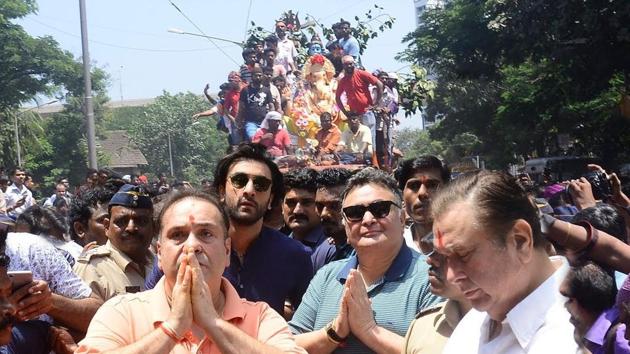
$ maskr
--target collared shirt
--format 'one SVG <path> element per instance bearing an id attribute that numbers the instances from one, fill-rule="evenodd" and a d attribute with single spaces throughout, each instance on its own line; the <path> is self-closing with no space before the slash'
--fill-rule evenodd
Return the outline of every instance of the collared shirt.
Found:
<path id="1" fill-rule="evenodd" d="M 296 48 L 294 42 L 287 37 L 286 35 L 284 39 L 278 39 L 277 50 L 277 54 L 275 59 L 274 64 L 283 66 L 286 72 L 293 70 L 290 64 L 295 63 L 295 59 L 299 56 Z"/>
<path id="2" fill-rule="evenodd" d="M 349 127 L 343 132 L 341 140 L 339 144 L 340 145 L 346 146 L 346 151 L 354 153 L 364 152 L 360 149 L 362 149 L 365 143 L 368 146 L 367 151 L 368 153 L 372 153 L 372 136 L 370 128 L 360 123 L 357 132 L 353 133 Z"/>
<path id="3" fill-rule="evenodd" d="M 359 43 L 357 39 L 351 35 L 346 39 L 341 37 L 338 41 L 339 45 L 343 48 L 344 54 L 353 56 L 356 59 L 358 59 L 360 54 L 360 47 Z"/>
<path id="4" fill-rule="evenodd" d="M 43 280 L 47 282 L 50 288 L 51 292 L 68 298 L 75 299 L 88 298 L 92 293 L 90 287 L 79 278 L 72 270 L 71 266 L 61 253 L 50 243 L 40 236 L 27 233 L 8 233 L 5 252 L 10 259 L 8 271 L 31 271 L 35 280 Z M 52 323 L 52 319 L 47 315 L 43 315 L 39 318 Z"/>
<path id="5" fill-rule="evenodd" d="M 154 289 L 136 294 L 128 294 L 108 300 L 97 312 L 91 322 L 85 338 L 79 343 L 79 347 L 74 353 L 97 353 L 123 347 L 136 342 L 153 331 L 161 323 L 167 319 L 170 313 L 170 307 L 167 296 L 163 277 Z M 245 334 L 258 340 L 263 343 L 290 353 L 306 353 L 302 348 L 298 347 L 283 318 L 266 304 L 261 302 L 250 302 L 240 298 L 235 290 L 227 280 L 223 278 L 221 282 L 221 289 L 225 297 L 225 303 L 221 317 L 239 329 Z M 184 340 L 174 346 L 170 353 L 176 354 L 185 353 L 220 353 L 219 349 L 209 337 L 196 338 L 190 330 L 184 334 Z"/>
<path id="6" fill-rule="evenodd" d="M 451 335 L 464 314 L 461 313 L 457 302 L 449 299 L 429 309 L 422 311 L 411 324 L 405 338 L 403 353 L 410 354 L 419 354 L 423 353 L 428 354 L 441 353 L 448 339 Z"/>
<path id="7" fill-rule="evenodd" d="M 148 249 L 146 255 L 147 261 L 143 268 L 128 257 L 128 256 L 113 246 L 109 240 L 105 245 L 100 246 L 90 250 L 78 258 L 74 268 L 75 273 L 88 283 L 94 292 L 104 300 L 108 300 L 116 295 L 121 294 L 139 292 L 144 290 L 145 277 L 150 273 L 153 266 L 154 256 Z"/>
<path id="8" fill-rule="evenodd" d="M 275 157 L 282 156 L 287 154 L 287 147 L 291 146 L 291 141 L 288 133 L 284 128 L 280 128 L 274 133 L 272 138 L 263 138 L 264 135 L 271 132 L 265 128 L 259 128 L 252 138 L 252 143 L 259 143 L 266 147 L 269 154 Z"/>
<path id="9" fill-rule="evenodd" d="M 613 325 L 618 322 L 619 314 L 617 307 L 613 307 L 604 311 L 596 320 L 584 337 L 586 341 L 586 346 L 592 354 L 606 354 L 606 335 Z M 621 324 L 615 328 L 615 333 L 611 338 L 614 342 L 613 346 L 615 354 L 626 354 L 630 353 L 630 347 L 628 341 L 624 338 L 625 330 L 625 324 Z"/>
<path id="10" fill-rule="evenodd" d="M 414 238 L 414 233 L 413 228 L 414 230 L 414 224 L 412 224 L 408 227 L 405 227 L 403 234 L 404 239 L 407 246 L 416 251 L 420 252 L 418 245 L 415 243 Z"/>
<path id="11" fill-rule="evenodd" d="M 284 301 L 288 298 L 295 307 L 299 305 L 313 275 L 313 269 L 310 255 L 301 243 L 288 237 L 273 229 L 263 226 L 260 235 L 252 242 L 243 258 L 242 263 L 234 248 L 231 253 L 230 265 L 226 269 L 223 275 L 234 285 L 240 296 L 250 301 L 265 301 L 275 310 L 280 313 L 284 313 Z"/>
<path id="12" fill-rule="evenodd" d="M 25 203 L 21 206 L 7 213 L 8 216 L 15 220 L 15 219 L 29 207 L 33 205 L 34 203 L 31 191 L 23 185 L 19 189 L 15 184 L 11 184 L 13 185 L 8 186 L 5 193 L 6 207 L 9 208 L 14 206 L 20 199 L 25 198 Z"/>
<path id="13" fill-rule="evenodd" d="M 338 145 L 341 139 L 341 132 L 338 127 L 332 124 L 330 129 L 327 130 L 321 129 L 316 133 L 316 138 L 318 142 L 318 149 L 321 153 L 330 154 L 336 152 L 337 145 Z"/>
<path id="14" fill-rule="evenodd" d="M 356 68 L 351 76 L 347 75 L 340 79 L 338 85 L 336 93 L 336 97 L 338 100 L 345 91 L 346 94 L 347 104 L 353 112 L 360 114 L 364 114 L 367 110 L 367 107 L 373 104 L 369 87 L 372 85 L 377 85 L 378 79 L 370 73 Z"/>
<path id="15" fill-rule="evenodd" d="M 578 348 L 573 336 L 574 326 L 569 322 L 570 316 L 564 306 L 566 298 L 560 294 L 559 288 L 566 275 L 569 267 L 566 259 L 558 256 L 550 257 L 553 264 L 562 264 L 553 274 L 513 308 L 508 313 L 503 321 L 500 334 L 489 342 L 488 340 L 490 325 L 493 322 L 486 312 L 482 312 L 472 309 L 460 322 L 447 343 L 443 354 L 479 353 L 488 354 L 494 353 L 513 354 L 527 353 L 534 354 L 553 354 L 576 353 Z"/>
<path id="16" fill-rule="evenodd" d="M 340 245 L 334 244 L 324 241 L 314 250 L 311 256 L 313 264 L 313 269 L 315 273 L 321 268 L 325 265 L 333 261 L 345 259 L 351 256 L 354 250 L 349 244 L 345 242 Z"/>
<path id="17" fill-rule="evenodd" d="M 306 248 L 311 255 L 317 247 L 328 238 L 324 234 L 322 226 L 319 225 L 314 229 L 301 240 L 299 240 Z M 295 239 L 292 231 L 289 237 Z"/>
<path id="18" fill-rule="evenodd" d="M 376 324 L 403 337 L 417 312 L 433 305 L 442 300 L 429 291 L 428 276 L 428 266 L 420 254 L 410 249 L 403 244 L 396 257 L 381 279 L 367 288 L 368 297 L 370 298 Z M 351 269 L 357 269 L 359 260 L 356 255 L 346 260 L 337 261 L 330 263 L 319 270 L 313 279 L 299 307 L 289 324 L 294 334 L 308 333 L 319 330 L 335 318 L 339 310 L 339 305 L 345 282 Z M 333 353 L 371 353 L 372 351 L 351 334 L 343 347 L 338 347 Z"/>

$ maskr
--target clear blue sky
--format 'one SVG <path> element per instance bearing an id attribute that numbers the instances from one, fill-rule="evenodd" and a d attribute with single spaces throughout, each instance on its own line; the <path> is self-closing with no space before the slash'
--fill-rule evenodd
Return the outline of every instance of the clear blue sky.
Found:
<path id="1" fill-rule="evenodd" d="M 106 1 L 87 1 L 88 31 L 91 61 L 104 69 L 111 75 L 109 94 L 112 100 L 126 99 L 156 97 L 164 90 L 172 93 L 190 91 L 200 94 L 207 82 L 214 91 L 226 80 L 227 73 L 238 68 L 236 64 L 212 45 L 207 39 L 166 32 L 170 28 L 179 28 L 189 32 L 199 33 L 167 0 L 136 0 L 132 1 L 110 0 Z M 395 55 L 406 47 L 401 42 L 402 37 L 413 30 L 415 26 L 413 0 L 372 1 L 368 0 L 318 0 L 271 1 L 253 0 L 212 1 L 172 0 L 207 35 L 240 41 L 244 40 L 246 28 L 251 20 L 269 30 L 273 28 L 274 20 L 287 10 L 299 11 L 301 22 L 308 13 L 327 26 L 343 17 L 353 22 L 354 15 L 362 17 L 365 12 L 376 4 L 384 7 L 383 12 L 396 18 L 393 28 L 381 34 L 370 42 L 362 60 L 368 70 L 381 68 L 387 71 L 395 71 L 407 65 L 394 59 Z M 79 1 L 57 0 L 38 0 L 39 12 L 18 22 L 33 36 L 50 35 L 58 41 L 61 47 L 73 53 L 77 58 L 81 56 Z M 223 42 L 216 42 L 226 53 L 238 63 L 242 62 L 239 47 Z M 404 125 L 419 126 L 418 118 L 406 121 Z"/>

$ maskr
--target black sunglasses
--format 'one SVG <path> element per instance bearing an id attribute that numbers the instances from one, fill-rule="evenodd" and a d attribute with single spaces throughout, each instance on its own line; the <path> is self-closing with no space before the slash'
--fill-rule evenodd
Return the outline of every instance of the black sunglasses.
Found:
<path id="1" fill-rule="evenodd" d="M 373 202 L 366 206 L 360 205 L 349 206 L 342 209 L 344 215 L 348 221 L 356 222 L 362 220 L 366 211 L 368 211 L 376 218 L 383 218 L 389 215 L 392 205 L 399 208 L 401 207 L 394 202 L 389 200 L 379 201 Z"/>
<path id="2" fill-rule="evenodd" d="M 229 177 L 231 183 L 235 188 L 240 189 L 244 188 L 248 183 L 252 179 L 254 188 L 257 192 L 264 192 L 268 190 L 271 185 L 272 181 L 264 176 L 257 176 L 255 175 L 251 176 L 247 174 L 243 173 L 236 173 Z"/>

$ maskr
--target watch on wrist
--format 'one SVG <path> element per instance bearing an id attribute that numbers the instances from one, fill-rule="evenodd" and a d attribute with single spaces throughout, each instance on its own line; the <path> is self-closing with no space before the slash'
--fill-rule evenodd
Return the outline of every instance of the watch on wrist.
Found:
<path id="1" fill-rule="evenodd" d="M 340 344 L 346 341 L 347 337 L 340 337 L 337 333 L 333 328 L 333 322 L 335 321 L 332 321 L 327 324 L 325 328 L 328 339 L 335 344 L 339 345 Z"/>

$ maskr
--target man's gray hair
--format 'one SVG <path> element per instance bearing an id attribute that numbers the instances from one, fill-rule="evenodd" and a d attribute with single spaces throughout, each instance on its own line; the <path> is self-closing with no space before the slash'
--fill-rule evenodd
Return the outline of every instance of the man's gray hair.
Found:
<path id="1" fill-rule="evenodd" d="M 402 201 L 402 194 L 395 179 L 391 176 L 381 170 L 371 167 L 369 167 L 362 170 L 349 179 L 341 196 L 343 201 L 351 191 L 362 186 L 370 184 L 379 186 L 388 190 L 394 195 L 398 205 L 401 205 Z"/>

